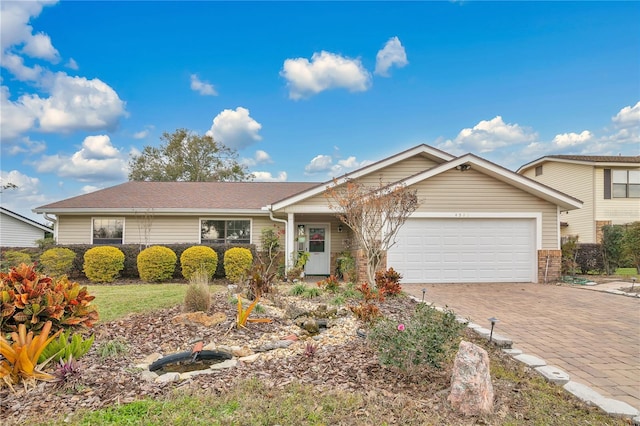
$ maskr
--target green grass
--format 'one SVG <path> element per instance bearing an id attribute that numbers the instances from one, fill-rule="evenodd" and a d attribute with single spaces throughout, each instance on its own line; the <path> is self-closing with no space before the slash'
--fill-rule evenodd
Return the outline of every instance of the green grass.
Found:
<path id="1" fill-rule="evenodd" d="M 638 277 L 639 275 L 636 269 L 637 268 L 618 268 L 615 273 L 616 275 L 626 277 L 631 277 L 633 276 Z"/>
<path id="2" fill-rule="evenodd" d="M 136 284 L 132 285 L 88 285 L 89 294 L 96 297 L 93 302 L 97 307 L 100 317 L 100 322 L 109 322 L 125 316 L 130 313 L 138 313 L 149 312 L 183 303 L 188 285 L 182 284 Z M 211 286 L 211 292 L 220 291 L 220 286 Z"/>

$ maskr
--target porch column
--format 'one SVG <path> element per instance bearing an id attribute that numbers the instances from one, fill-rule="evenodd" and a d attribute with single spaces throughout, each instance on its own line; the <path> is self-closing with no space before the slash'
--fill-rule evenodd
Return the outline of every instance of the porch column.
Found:
<path id="1" fill-rule="evenodd" d="M 294 220 L 295 220 L 294 213 L 288 213 L 287 221 L 286 238 L 286 250 L 285 269 L 287 270 L 294 266 L 291 263 L 294 258 L 293 253 L 294 255 L 296 249 L 295 242 L 296 231 Z"/>

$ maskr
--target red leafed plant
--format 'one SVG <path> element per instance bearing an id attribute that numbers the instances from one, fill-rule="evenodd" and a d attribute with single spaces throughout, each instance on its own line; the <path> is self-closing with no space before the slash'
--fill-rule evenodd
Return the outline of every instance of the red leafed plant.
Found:
<path id="1" fill-rule="evenodd" d="M 39 274 L 35 269 L 35 265 L 22 264 L 13 268 L 7 273 L 0 273 L 0 332 L 9 333 L 17 330 L 19 324 L 24 324 L 27 330 L 40 331 L 47 321 L 52 321 L 52 331 L 73 326 L 80 326 L 91 327 L 99 319 L 95 306 L 91 303 L 95 297 L 88 294 L 86 287 L 82 287 L 76 282 L 71 282 L 65 277 L 55 280 L 45 275 Z"/>
<path id="2" fill-rule="evenodd" d="M 375 279 L 376 287 L 379 291 L 381 288 L 384 292 L 384 294 L 392 295 L 396 295 L 402 292 L 400 280 L 403 276 L 392 268 L 390 268 L 385 271 L 383 270 L 377 271 L 375 275 Z"/>

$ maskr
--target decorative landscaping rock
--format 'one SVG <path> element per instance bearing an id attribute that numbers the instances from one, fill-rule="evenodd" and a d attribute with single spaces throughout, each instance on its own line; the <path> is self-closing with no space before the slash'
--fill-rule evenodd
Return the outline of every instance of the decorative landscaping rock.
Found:
<path id="1" fill-rule="evenodd" d="M 238 357 L 243 357 L 248 356 L 254 354 L 254 351 L 247 346 L 241 346 L 243 347 L 237 346 L 233 346 L 230 348 L 233 356 Z"/>
<path id="2" fill-rule="evenodd" d="M 290 346 L 294 343 L 292 340 L 280 340 L 280 341 L 268 343 L 259 347 L 255 349 L 255 352 L 264 352 L 272 350 L 284 348 L 288 348 Z"/>
<path id="3" fill-rule="evenodd" d="M 192 312 L 180 314 L 172 318 L 172 324 L 191 325 L 201 325 L 207 327 L 212 327 L 216 325 L 226 321 L 227 319 L 226 315 L 220 312 L 216 313 L 211 316 L 208 315 L 203 312 L 200 311 L 196 312 Z"/>
<path id="4" fill-rule="evenodd" d="M 180 373 L 175 372 L 171 372 L 159 376 L 155 379 L 155 383 L 169 383 L 176 382 L 180 380 Z"/>
<path id="5" fill-rule="evenodd" d="M 485 350 L 469 342 L 461 341 L 459 349 L 454 362 L 451 385 L 451 392 L 448 399 L 452 406 L 466 416 L 472 416 L 486 414 L 493 412 L 493 405 L 494 393 L 490 375 L 488 354 Z"/>
<path id="6" fill-rule="evenodd" d="M 313 319 L 308 319 L 302 324 L 302 328 L 306 331 L 311 335 L 313 335 L 319 333 L 319 325 L 317 321 Z"/>
<path id="7" fill-rule="evenodd" d="M 260 353 L 257 353 L 252 355 L 244 357 L 238 359 L 238 361 L 246 363 L 252 363 L 258 359 L 261 355 Z"/>

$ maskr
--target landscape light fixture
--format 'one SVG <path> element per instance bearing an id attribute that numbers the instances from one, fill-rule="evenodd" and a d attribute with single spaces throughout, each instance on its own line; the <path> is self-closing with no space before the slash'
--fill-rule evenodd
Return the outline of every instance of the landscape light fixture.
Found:
<path id="1" fill-rule="evenodd" d="M 424 303 L 425 296 L 426 292 L 426 288 L 423 288 L 422 291 L 422 303 Z"/>
<path id="2" fill-rule="evenodd" d="M 632 283 L 631 292 L 633 292 L 635 284 L 637 279 L 636 277 L 632 277 L 631 280 L 632 278 Z"/>
<path id="3" fill-rule="evenodd" d="M 491 323 L 491 329 L 490 333 L 489 342 L 493 341 L 492 340 L 492 337 L 495 324 L 500 320 L 494 317 L 492 317 L 488 319 Z"/>

